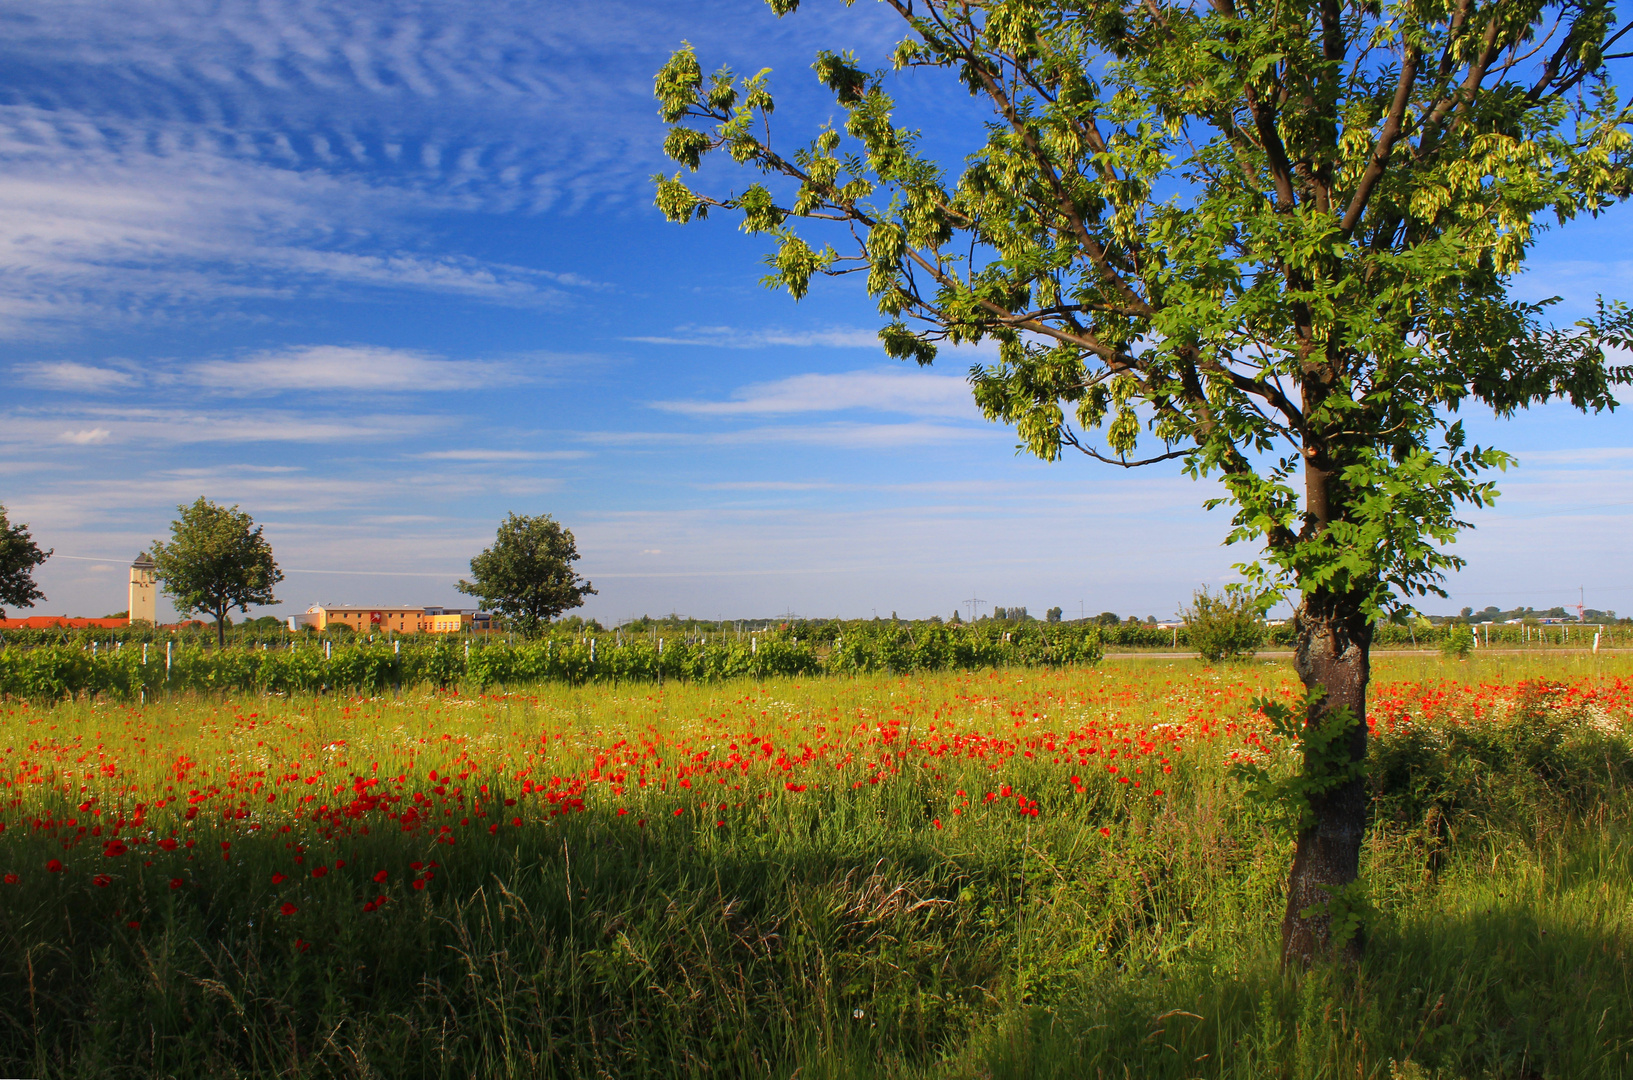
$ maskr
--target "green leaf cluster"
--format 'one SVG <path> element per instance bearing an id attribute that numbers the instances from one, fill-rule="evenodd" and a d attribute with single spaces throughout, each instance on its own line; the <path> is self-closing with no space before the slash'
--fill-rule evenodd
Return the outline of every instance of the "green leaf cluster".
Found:
<path id="1" fill-rule="evenodd" d="M 1188 643 L 1207 661 L 1250 659 L 1264 642 L 1266 630 L 1261 602 L 1244 589 L 1213 594 L 1204 586 L 1194 594 L 1191 605 L 1180 613 L 1186 625 Z"/>
<path id="2" fill-rule="evenodd" d="M 1286 821 L 1294 833 L 1302 832 L 1316 822 L 1313 800 L 1366 774 L 1366 760 L 1351 757 L 1349 735 L 1359 721 L 1348 705 L 1322 709 L 1327 695 L 1325 688 L 1316 687 L 1292 705 L 1269 698 L 1255 699 L 1250 705 L 1268 719 L 1273 735 L 1302 760 L 1303 769 L 1287 774 L 1247 755 L 1233 763 L 1233 773 L 1244 783 L 1248 799 Z"/>
<path id="3" fill-rule="evenodd" d="M 36 600 L 45 598 L 33 580 L 33 570 L 50 558 L 51 550 L 42 551 L 34 541 L 27 526 L 21 523 L 15 525 L 10 522 L 4 507 L 0 504 L 0 605 L 31 607 Z M 4 611 L 0 608 L 0 618 L 4 618 Z"/>
<path id="4" fill-rule="evenodd" d="M 690 45 L 676 53 L 655 80 L 669 154 L 684 171 L 657 179 L 657 205 L 678 223 L 721 208 L 776 240 L 766 281 L 802 298 L 816 275 L 862 274 L 885 322 L 879 338 L 888 355 L 930 364 L 942 345 L 996 341 L 998 358 L 969 372 L 975 400 L 988 418 L 1014 426 L 1021 450 L 1052 461 L 1069 449 L 1124 467 L 1176 459 L 1190 476 L 1219 478 L 1233 515 L 1230 541 L 1261 544 L 1265 557 L 1241 566 L 1252 586 L 1361 612 L 1367 620 L 1400 616 L 1463 562 L 1447 549 L 1465 524 L 1459 513 L 1497 498 L 1490 474 L 1512 463 L 1500 450 L 1468 445 L 1457 412 L 1476 403 L 1500 414 L 1559 398 L 1587 411 L 1610 409 L 1633 368 L 1606 360 L 1633 337 L 1633 313 L 1610 300 L 1568 327 L 1546 321 L 1551 304 L 1514 301 L 1508 289 L 1541 229 L 1603 210 L 1633 190 L 1633 115 L 1608 76 L 1624 33 L 1608 0 L 1432 0 L 1188 4 L 1166 0 L 1005 0 L 996 4 L 889 0 L 908 31 L 891 56 L 894 69 L 946 73 L 981 104 L 987 124 L 954 177 L 895 118 L 891 71 L 869 71 L 852 53 L 819 52 L 812 69 L 844 120 L 787 149 L 773 141 L 769 72 L 740 80 L 725 68 L 706 78 Z M 695 192 L 681 177 L 720 150 L 762 177 L 741 192 Z"/>
<path id="5" fill-rule="evenodd" d="M 201 496 L 194 503 L 178 505 L 178 518 L 171 524 L 171 541 L 153 541 L 150 550 L 163 591 L 172 598 L 177 609 L 184 617 L 193 612 L 209 613 L 217 622 L 218 642 L 224 640 L 225 621 L 230 610 L 247 611 L 250 606 L 277 604 L 272 588 L 284 578 L 273 557 L 271 546 L 249 514 L 242 512 L 236 504 L 226 508 Z"/>
<path id="6" fill-rule="evenodd" d="M 470 560 L 472 580 L 461 580 L 456 586 L 458 591 L 479 598 L 483 604 L 503 614 L 523 634 L 535 634 L 541 626 L 566 611 L 581 606 L 585 597 L 596 593 L 590 582 L 579 577 L 572 565 L 579 558 L 573 534 L 548 515 L 526 516 L 512 513 L 499 526 L 494 544 Z"/>

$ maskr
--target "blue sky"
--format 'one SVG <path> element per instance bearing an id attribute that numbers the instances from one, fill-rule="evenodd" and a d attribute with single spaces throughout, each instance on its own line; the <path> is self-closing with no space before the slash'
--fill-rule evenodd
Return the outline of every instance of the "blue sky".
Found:
<path id="1" fill-rule="evenodd" d="M 99 615 L 124 608 L 124 565 L 194 497 L 240 504 L 262 523 L 287 574 L 279 612 L 314 603 L 458 603 L 452 585 L 507 511 L 552 514 L 572 528 L 599 593 L 584 610 L 605 620 L 675 611 L 701 616 L 947 614 L 961 601 L 1168 616 L 1198 584 L 1223 582 L 1244 553 L 1221 546 L 1226 516 L 1199 509 L 1208 491 L 1169 470 L 1127 474 L 1078 460 L 1050 466 L 1013 454 L 1014 436 L 979 419 L 962 378 L 974 352 L 921 372 L 882 357 L 872 306 L 852 283 L 819 282 L 801 303 L 758 286 L 764 244 L 719 219 L 680 229 L 652 209 L 649 175 L 664 168 L 650 76 L 684 38 L 708 67 L 772 68 L 781 131 L 804 134 L 833 115 L 808 67 L 817 48 L 849 48 L 882 65 L 897 28 L 878 5 L 815 4 L 780 22 L 758 0 L 380 3 L 369 0 L 0 0 L 0 502 L 57 553 L 38 575 L 49 598 L 33 612 Z M 1549 408 L 1504 424 L 1471 417 L 1477 438 L 1518 452 L 1523 464 L 1457 547 L 1471 561 L 1442 607 L 1567 603 L 1585 585 L 1588 606 L 1633 610 L 1633 420 Z M 1581 312 L 1595 293 L 1633 294 L 1633 216 L 1624 209 L 1543 238 L 1522 292 L 1566 296 L 1565 315 Z M 933 78 L 913 76 L 901 91 L 930 145 L 956 155 L 971 122 L 966 97 Z"/>

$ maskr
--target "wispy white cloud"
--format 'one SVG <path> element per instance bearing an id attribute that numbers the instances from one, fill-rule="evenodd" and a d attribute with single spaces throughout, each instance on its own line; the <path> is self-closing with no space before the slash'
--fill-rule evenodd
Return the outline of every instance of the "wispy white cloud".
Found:
<path id="1" fill-rule="evenodd" d="M 581 450 L 535 451 L 477 448 L 468 448 L 428 452 L 416 455 L 421 460 L 488 463 L 582 459 L 589 456 L 589 452 Z"/>
<path id="2" fill-rule="evenodd" d="M 700 490 L 723 491 L 758 491 L 781 492 L 824 491 L 833 490 L 840 486 L 826 481 L 731 481 L 699 484 L 695 486 Z"/>
<path id="3" fill-rule="evenodd" d="M 802 330 L 772 329 L 747 329 L 725 326 L 680 326 L 671 335 L 653 336 L 632 336 L 625 340 L 649 344 L 695 346 L 722 348 L 753 349 L 777 347 L 795 347 L 880 348 L 876 330 L 839 327 Z"/>
<path id="4" fill-rule="evenodd" d="M 420 392 L 466 390 L 523 381 L 523 377 L 509 364 L 486 361 L 451 361 L 408 350 L 363 346 L 309 346 L 234 359 L 209 361 L 188 367 L 182 377 L 188 382 L 220 392 L 247 393 L 270 391 L 314 391 Z"/>
<path id="5" fill-rule="evenodd" d="M 695 416 L 729 416 L 831 412 L 860 409 L 924 416 L 979 418 L 966 378 L 907 370 L 883 369 L 835 374 L 804 374 L 738 389 L 728 401 L 670 401 L 653 403 L 655 408 Z"/>
<path id="6" fill-rule="evenodd" d="M 236 152 L 221 139 L 165 139 L 150 131 L 124 130 L 114 139 L 98 127 L 129 128 L 125 120 L 79 117 L 70 138 L 60 130 L 65 118 L 28 106 L 0 106 L 0 262 L 0 335 L 36 335 L 97 316 L 100 322 L 154 320 L 203 309 L 218 317 L 240 303 L 283 297 L 427 291 L 513 307 L 560 306 L 579 288 L 600 288 L 578 275 L 480 260 L 466 255 L 410 250 L 410 216 L 463 209 L 457 197 L 401 190 L 372 178 L 293 169 Z M 27 138 L 43 128 L 51 138 Z"/>
<path id="7" fill-rule="evenodd" d="M 111 366 L 67 361 L 24 363 L 10 369 L 22 385 L 83 394 L 100 394 L 142 389 L 150 391 L 185 387 L 228 396 L 256 393 L 427 393 L 518 386 L 562 378 L 566 369 L 598 364 L 600 357 L 529 353 L 506 359 L 450 359 L 417 350 L 365 345 L 305 345 L 186 363 Z"/>
<path id="8" fill-rule="evenodd" d="M 63 431 L 59 437 L 60 441 L 78 445 L 92 445 L 107 442 L 113 434 L 107 427 L 96 427 L 86 429 Z"/>
<path id="9" fill-rule="evenodd" d="M 136 374 L 126 370 L 67 361 L 18 364 L 12 370 L 23 384 L 46 389 L 85 393 L 107 393 L 130 388 L 139 384 L 140 380 Z"/>
<path id="10" fill-rule="evenodd" d="M 150 448 L 209 443 L 299 443 L 316 444 L 392 440 L 433 433 L 452 422 L 437 415 L 371 414 L 330 418 L 289 411 L 217 411 L 153 408 L 81 408 L 70 410 L 15 410 L 0 414 L 0 444 L 25 445 L 66 441 L 82 445 L 113 444 Z"/>
<path id="11" fill-rule="evenodd" d="M 1586 447 L 1570 449 L 1548 450 L 1530 450 L 1519 454 L 1522 464 L 1530 464 L 1566 466 L 1606 465 L 1633 462 L 1633 447 Z"/>
<path id="12" fill-rule="evenodd" d="M 1012 441 L 1013 435 L 1003 429 L 991 426 L 940 424 L 924 421 L 896 423 L 835 422 L 809 425 L 765 426 L 716 433 L 615 431 L 581 432 L 577 437 L 590 444 L 631 448 L 659 448 L 672 445 L 755 446 L 804 445 L 856 450 L 934 445 L 1006 438 Z"/>

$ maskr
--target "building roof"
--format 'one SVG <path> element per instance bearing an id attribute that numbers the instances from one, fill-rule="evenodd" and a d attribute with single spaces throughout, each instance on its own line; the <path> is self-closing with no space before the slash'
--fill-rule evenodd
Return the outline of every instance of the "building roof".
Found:
<path id="1" fill-rule="evenodd" d="M 156 563 L 146 551 L 138 554 L 132 564 L 132 568 L 150 570 L 156 568 Z"/>
<path id="2" fill-rule="evenodd" d="M 87 628 L 106 629 L 126 628 L 129 624 L 129 618 L 94 618 L 59 616 L 32 616 L 18 619 L 0 619 L 0 629 L 83 629 Z"/>
<path id="3" fill-rule="evenodd" d="M 329 612 L 409 612 L 424 613 L 426 609 L 422 606 L 389 605 L 385 606 L 350 605 L 338 605 L 320 604 L 308 609 L 312 612 L 320 611 Z"/>

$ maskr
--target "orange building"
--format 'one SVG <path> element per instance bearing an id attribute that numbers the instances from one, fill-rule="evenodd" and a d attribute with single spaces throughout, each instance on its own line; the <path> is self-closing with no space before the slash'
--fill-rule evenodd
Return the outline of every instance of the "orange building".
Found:
<path id="1" fill-rule="evenodd" d="M 344 625 L 359 633 L 381 632 L 418 633 L 425 608 L 419 607 L 361 607 L 324 605 L 309 609 L 308 614 L 316 617 L 310 623 L 320 631 L 332 625 Z"/>
<path id="2" fill-rule="evenodd" d="M 344 625 L 359 633 L 457 633 L 470 629 L 485 630 L 491 627 L 491 617 L 485 612 L 435 607 L 365 607 L 318 605 L 289 621 L 292 629 L 298 624 L 309 625 L 320 632 L 331 625 Z"/>

